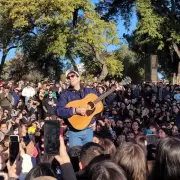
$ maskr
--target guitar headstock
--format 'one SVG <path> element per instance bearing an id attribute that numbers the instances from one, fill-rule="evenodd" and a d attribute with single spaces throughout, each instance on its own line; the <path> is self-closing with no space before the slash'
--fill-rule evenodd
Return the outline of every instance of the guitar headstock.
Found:
<path id="1" fill-rule="evenodd" d="M 124 85 L 128 85 L 131 84 L 132 80 L 129 76 L 126 76 L 121 82 L 120 84 L 124 86 Z"/>

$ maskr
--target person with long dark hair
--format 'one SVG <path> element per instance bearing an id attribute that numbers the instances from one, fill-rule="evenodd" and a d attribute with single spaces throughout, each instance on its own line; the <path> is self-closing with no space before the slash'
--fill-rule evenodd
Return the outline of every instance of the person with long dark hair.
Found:
<path id="1" fill-rule="evenodd" d="M 180 140 L 176 138 L 165 138 L 161 140 L 160 141 L 157 146 L 156 158 L 155 163 L 153 175 L 153 180 L 179 180 L 180 178 Z"/>

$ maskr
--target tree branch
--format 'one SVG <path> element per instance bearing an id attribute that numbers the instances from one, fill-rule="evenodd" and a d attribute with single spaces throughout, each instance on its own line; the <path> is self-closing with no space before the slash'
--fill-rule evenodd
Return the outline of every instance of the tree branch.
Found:
<path id="1" fill-rule="evenodd" d="M 92 52 L 93 51 L 96 58 L 103 66 L 105 63 L 100 57 L 100 54 L 99 53 L 94 46 L 88 43 L 88 45 L 92 48 Z"/>
<path id="2" fill-rule="evenodd" d="M 8 53 L 11 49 L 19 47 L 17 46 L 12 46 L 8 48 L 7 51 Z"/>
<path id="3" fill-rule="evenodd" d="M 38 35 L 32 31 L 28 32 L 32 34 L 35 36 Z"/>

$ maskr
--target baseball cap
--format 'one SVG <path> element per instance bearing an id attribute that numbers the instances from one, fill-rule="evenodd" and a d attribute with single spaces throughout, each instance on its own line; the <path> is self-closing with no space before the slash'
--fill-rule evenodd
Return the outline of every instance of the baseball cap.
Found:
<path id="1" fill-rule="evenodd" d="M 77 71 L 70 69 L 66 71 L 66 79 L 69 73 L 74 73 L 79 77 L 80 77 L 79 73 Z"/>

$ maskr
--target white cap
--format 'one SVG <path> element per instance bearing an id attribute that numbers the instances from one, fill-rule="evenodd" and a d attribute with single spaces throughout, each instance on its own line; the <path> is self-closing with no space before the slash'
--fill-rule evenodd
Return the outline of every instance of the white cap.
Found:
<path id="1" fill-rule="evenodd" d="M 76 71 L 72 69 L 68 69 L 70 70 L 67 70 L 65 76 L 66 74 L 66 79 L 68 75 L 70 73 L 74 73 L 79 77 L 80 77 L 79 73 Z"/>

